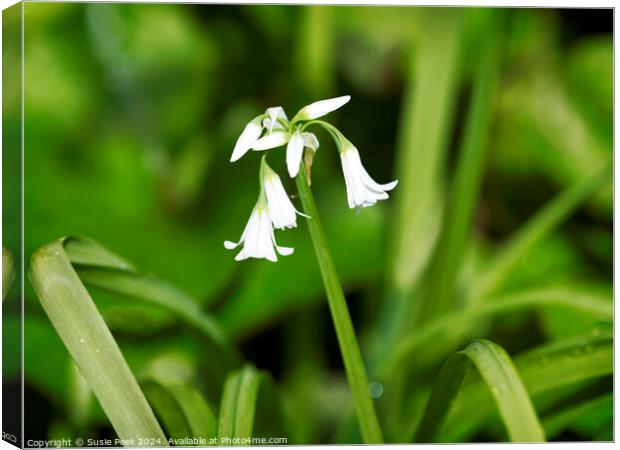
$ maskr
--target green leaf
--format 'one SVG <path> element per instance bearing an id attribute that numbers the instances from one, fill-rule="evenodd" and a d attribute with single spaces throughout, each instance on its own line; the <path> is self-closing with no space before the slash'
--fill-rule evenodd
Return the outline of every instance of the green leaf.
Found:
<path id="1" fill-rule="evenodd" d="M 2 299 L 4 299 L 13 282 L 15 277 L 14 262 L 12 254 L 4 247 L 2 247 Z"/>
<path id="2" fill-rule="evenodd" d="M 584 417 L 589 417 L 596 414 L 600 411 L 613 411 L 613 393 L 609 393 L 582 402 L 576 405 L 564 409 L 554 414 L 544 418 L 542 422 L 546 434 L 548 438 L 554 437 L 568 428 L 575 422 Z"/>
<path id="3" fill-rule="evenodd" d="M 536 405 L 538 397 L 555 390 L 569 387 L 577 383 L 613 373 L 613 332 L 604 328 L 597 328 L 590 334 L 547 344 L 514 358 L 515 365 L 527 390 Z M 442 442 L 461 442 L 466 440 L 482 426 L 493 411 L 486 388 L 477 383 L 473 383 L 462 391 L 461 395 L 446 419 L 440 433 Z M 567 389 L 569 395 L 574 391 Z"/>
<path id="4" fill-rule="evenodd" d="M 394 217 L 388 258 L 389 272 L 387 283 L 388 294 L 382 306 L 377 327 L 371 341 L 371 360 L 380 357 L 386 349 L 391 347 L 406 325 L 405 319 L 409 314 L 411 294 L 428 262 L 437 238 L 442 212 L 442 171 L 457 102 L 457 92 L 462 70 L 459 60 L 461 51 L 464 26 L 463 13 L 455 10 L 447 14 L 440 14 L 431 10 L 422 10 L 414 22 L 419 37 L 407 43 L 409 61 L 406 78 L 407 87 L 403 97 L 398 129 L 397 156 L 396 165 L 399 184 L 394 193 Z"/>
<path id="5" fill-rule="evenodd" d="M 540 442 L 545 440 L 544 433 L 527 391 L 507 353 L 499 346 L 487 340 L 475 340 L 468 347 L 449 358 L 441 370 L 435 383 L 416 437 L 416 442 L 432 442 L 451 405 L 456 398 L 464 378 L 472 368 L 477 369 L 486 385 L 490 390 L 512 442 Z"/>
<path id="6" fill-rule="evenodd" d="M 522 257 L 528 253 L 534 246 L 555 229 L 567 218 L 585 201 L 602 188 L 609 185 L 612 181 L 612 175 L 611 165 L 609 164 L 602 169 L 585 177 L 567 188 L 538 212 L 527 224 L 522 227 L 487 265 L 482 277 L 473 283 L 466 296 L 469 300 L 475 302 L 480 300 L 500 287 L 511 271 L 517 267 Z"/>
<path id="7" fill-rule="evenodd" d="M 218 436 L 220 444 L 226 444 L 226 439 L 244 439 L 252 436 L 254 424 L 254 418 L 259 389 L 261 381 L 261 375 L 252 367 L 248 365 L 241 369 L 230 374 L 225 381 L 222 399 L 221 402 L 218 426 Z"/>
<path id="8" fill-rule="evenodd" d="M 582 291 L 572 286 L 558 286 L 529 290 L 492 298 L 472 307 L 458 310 L 438 318 L 432 321 L 418 329 L 412 331 L 402 339 L 394 350 L 380 367 L 380 374 L 384 377 L 408 359 L 413 358 L 415 354 L 425 346 L 434 344 L 435 353 L 441 353 L 438 348 L 449 347 L 464 336 L 473 323 L 485 318 L 515 313 L 526 309 L 530 309 L 553 305 L 573 310 L 610 323 L 613 319 L 613 303 L 610 298 L 602 297 L 587 291 Z"/>
<path id="9" fill-rule="evenodd" d="M 236 363 L 239 359 L 239 355 L 215 320 L 201 310 L 199 303 L 173 286 L 151 276 L 144 275 L 133 269 L 131 265 L 90 239 L 82 237 L 69 237 L 64 240 L 64 246 L 71 262 L 76 265 L 77 273 L 84 283 L 119 295 L 136 299 L 159 306 L 174 314 L 177 318 L 200 332 L 228 359 L 227 364 Z"/>
<path id="10" fill-rule="evenodd" d="M 501 12 L 495 11 L 488 16 L 487 34 L 495 37 L 483 41 L 478 62 L 477 73 L 473 85 L 474 92 L 469 107 L 466 124 L 457 164 L 434 260 L 430 267 L 429 282 L 426 292 L 419 303 L 419 312 L 415 315 L 416 323 L 424 323 L 429 319 L 448 310 L 454 300 L 454 290 L 471 230 L 484 169 L 495 96 L 499 77 L 500 55 L 502 48 L 501 28 L 502 20 Z"/>
<path id="11" fill-rule="evenodd" d="M 127 441 L 142 439 L 153 439 L 160 445 L 167 445 L 166 439 L 152 411 L 125 360 L 117 344 L 103 320 L 90 296 L 81 282 L 64 250 L 62 239 L 42 247 L 33 254 L 29 274 L 36 293 L 46 313 L 80 371 L 90 386 L 119 437 Z"/>
<path id="12" fill-rule="evenodd" d="M 154 360 L 140 379 L 144 379 L 146 396 L 151 400 L 157 415 L 161 418 L 165 428 L 173 439 L 175 445 L 208 445 L 211 439 L 216 436 L 217 421 L 208 403 L 199 390 L 195 388 L 192 382 L 194 371 L 190 361 L 180 355 L 171 354 L 161 356 Z"/>

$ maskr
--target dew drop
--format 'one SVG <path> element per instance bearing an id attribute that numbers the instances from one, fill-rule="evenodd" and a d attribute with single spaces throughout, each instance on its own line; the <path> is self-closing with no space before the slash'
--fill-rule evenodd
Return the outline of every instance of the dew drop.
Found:
<path id="1" fill-rule="evenodd" d="M 79 341 L 81 342 L 79 343 L 83 343 L 86 341 L 82 338 L 81 337 Z"/>
<path id="2" fill-rule="evenodd" d="M 384 387 L 383 389 L 383 385 L 377 382 L 373 382 L 368 385 L 368 392 L 370 396 L 371 397 L 376 399 L 381 397 L 383 393 Z"/>
<path id="3" fill-rule="evenodd" d="M 98 349 L 97 347 L 96 352 L 99 353 L 100 351 L 99 347 Z"/>
<path id="4" fill-rule="evenodd" d="M 127 264 L 123 263 L 121 263 L 119 267 L 120 267 L 120 269 L 126 270 L 128 268 Z"/>

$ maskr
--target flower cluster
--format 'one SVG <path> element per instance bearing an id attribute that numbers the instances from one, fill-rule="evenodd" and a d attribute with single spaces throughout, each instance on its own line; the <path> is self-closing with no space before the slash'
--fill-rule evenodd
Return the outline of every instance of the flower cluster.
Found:
<path id="1" fill-rule="evenodd" d="M 286 164 L 289 177 L 294 178 L 299 173 L 304 149 L 315 153 L 320 146 L 316 135 L 305 130 L 310 126 L 319 125 L 326 129 L 332 137 L 340 153 L 340 158 L 346 185 L 349 208 L 361 208 L 373 205 L 379 200 L 388 199 L 388 192 L 397 185 L 397 180 L 384 184 L 379 184 L 372 179 L 363 166 L 357 148 L 332 125 L 317 119 L 341 107 L 350 100 L 350 95 L 318 101 L 302 108 L 290 121 L 282 107 L 271 107 L 248 123 L 236 142 L 230 161 L 235 163 L 249 151 L 264 151 L 286 145 Z M 285 190 L 280 178 L 267 163 L 265 154 L 261 159 L 260 172 L 260 191 L 258 199 L 238 243 L 225 240 L 224 245 L 228 250 L 243 245 L 242 249 L 234 259 L 241 260 L 252 257 L 277 261 L 277 253 L 284 256 L 293 253 L 293 248 L 277 246 L 273 228 L 282 229 L 296 227 L 296 215 L 310 217 L 296 210 Z"/>

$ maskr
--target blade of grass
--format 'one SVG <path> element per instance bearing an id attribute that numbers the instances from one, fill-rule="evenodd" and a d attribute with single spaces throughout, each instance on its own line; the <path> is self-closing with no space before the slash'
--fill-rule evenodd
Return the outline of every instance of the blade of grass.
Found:
<path id="1" fill-rule="evenodd" d="M 451 129 L 457 96 L 457 88 L 461 73 L 460 57 L 464 18 L 457 10 L 443 14 L 430 10 L 421 10 L 420 17 L 411 26 L 418 31 L 409 45 L 409 64 L 406 77 L 406 87 L 398 129 L 397 158 L 395 169 L 400 184 L 394 194 L 395 213 L 388 258 L 389 265 L 386 297 L 381 307 L 376 328 L 369 343 L 369 354 L 372 367 L 374 359 L 380 357 L 394 342 L 406 325 L 405 319 L 409 314 L 414 288 L 429 258 L 438 235 L 437 231 L 442 209 L 440 197 L 442 168 Z"/>
<path id="2" fill-rule="evenodd" d="M 252 367 L 248 365 L 241 369 L 230 374 L 225 381 L 220 409 L 217 434 L 219 439 L 219 444 L 230 445 L 239 445 L 226 440 L 233 439 L 244 439 L 252 436 L 256 406 L 261 379 L 261 375 Z"/>
<path id="3" fill-rule="evenodd" d="M 510 438 L 514 442 L 545 442 L 544 432 L 528 394 L 509 356 L 501 347 L 488 340 L 475 340 L 466 348 L 450 357 L 442 368 L 434 385 L 422 420 L 416 436 L 416 442 L 432 442 L 451 405 L 455 401 L 463 380 L 469 371 L 475 367 L 492 394 Z"/>
<path id="4" fill-rule="evenodd" d="M 162 424 L 168 436 L 175 441 L 180 441 L 192 435 L 191 429 L 187 420 L 180 409 L 178 404 L 170 393 L 162 386 L 154 382 L 145 381 L 143 384 L 143 389 L 146 396 Z"/>
<path id="5" fill-rule="evenodd" d="M 613 319 L 613 301 L 590 292 L 581 292 L 576 288 L 569 286 L 556 286 L 519 292 L 490 299 L 470 308 L 455 311 L 434 320 L 405 336 L 379 367 L 381 379 L 386 379 L 393 370 L 398 367 L 406 360 L 411 358 L 421 349 L 425 346 L 441 342 L 441 344 L 434 344 L 435 352 L 440 348 L 449 347 L 456 344 L 457 340 L 462 339 L 464 332 L 471 323 L 475 323 L 480 319 L 519 312 L 525 309 L 537 308 L 549 305 L 556 305 L 576 310 L 611 323 Z"/>
<path id="6" fill-rule="evenodd" d="M 304 212 L 312 218 L 307 221 L 327 297 L 329 307 L 344 364 L 348 382 L 351 390 L 360 429 L 365 443 L 382 443 L 383 440 L 372 399 L 368 393 L 368 379 L 355 333 L 342 288 L 323 228 L 305 170 L 300 170 L 296 182 Z"/>
<path id="7" fill-rule="evenodd" d="M 415 324 L 423 323 L 449 309 L 454 299 L 454 292 L 456 280 L 461 264 L 472 226 L 475 209 L 482 179 L 493 107 L 499 76 L 500 63 L 502 20 L 501 11 L 494 11 L 488 18 L 488 38 L 483 41 L 476 75 L 473 84 L 473 95 L 470 103 L 461 147 L 441 232 L 434 258 L 430 268 L 428 285 L 414 320 Z"/>
<path id="8" fill-rule="evenodd" d="M 333 8 L 326 6 L 308 6 L 303 7 L 300 26 L 298 28 L 297 47 L 296 56 L 297 72 L 310 98 L 322 98 L 333 89 L 334 82 L 333 57 L 332 43 L 333 39 L 331 20 Z"/>
<path id="9" fill-rule="evenodd" d="M 596 328 L 591 334 L 572 338 L 545 345 L 514 358 L 515 365 L 527 390 L 536 405 L 537 397 L 566 386 L 569 396 L 573 391 L 568 387 L 582 381 L 595 379 L 613 373 L 613 332 L 603 328 Z M 493 411 L 486 388 L 479 383 L 475 383 L 463 389 L 458 401 L 453 406 L 439 434 L 441 442 L 462 442 L 468 439 L 486 423 L 488 417 Z"/>
<path id="10" fill-rule="evenodd" d="M 608 393 L 580 403 L 574 406 L 562 410 L 543 419 L 542 423 L 548 438 L 553 438 L 571 426 L 575 422 L 584 417 L 589 417 L 601 410 L 606 411 L 613 411 L 613 393 Z"/>
<path id="11" fill-rule="evenodd" d="M 2 299 L 4 299 L 13 282 L 15 277 L 14 262 L 13 257 L 10 251 L 3 247 L 2 250 Z"/>
<path id="12" fill-rule="evenodd" d="M 41 304 L 72 358 L 94 393 L 119 437 L 137 446 L 137 439 L 147 439 L 163 446 L 167 446 L 167 440 L 114 339 L 85 288 L 81 282 L 64 250 L 63 241 L 59 240 L 40 248 L 33 254 L 29 273 L 33 286 Z"/>
<path id="13" fill-rule="evenodd" d="M 216 437 L 217 420 L 203 396 L 196 388 L 188 384 L 180 384 L 163 382 L 157 381 L 146 382 L 145 391 L 155 410 L 169 434 L 175 440 L 174 445 L 203 445 L 208 444 L 210 439 Z M 203 439 L 203 443 L 199 442 L 193 443 L 192 438 Z"/>
<path id="14" fill-rule="evenodd" d="M 519 263 L 522 257 L 528 253 L 536 244 L 554 230 L 567 218 L 585 201 L 598 191 L 612 182 L 613 177 L 611 163 L 602 169 L 584 178 L 580 181 L 567 188 L 543 208 L 525 225 L 520 229 L 500 251 L 497 255 L 488 262 L 481 278 L 475 281 L 470 287 L 466 296 L 468 303 L 480 300 L 496 290 Z"/>
<path id="15" fill-rule="evenodd" d="M 221 329 L 215 319 L 202 311 L 198 302 L 173 286 L 153 277 L 142 274 L 137 271 L 128 263 L 112 253 L 94 241 L 83 237 L 68 237 L 63 241 L 64 247 L 71 262 L 76 266 L 76 270 L 81 280 L 87 285 L 120 295 L 155 304 L 169 311 L 182 321 L 197 330 L 218 348 L 225 358 L 220 360 L 220 364 L 234 365 L 239 364 L 240 356 L 227 337 Z"/>

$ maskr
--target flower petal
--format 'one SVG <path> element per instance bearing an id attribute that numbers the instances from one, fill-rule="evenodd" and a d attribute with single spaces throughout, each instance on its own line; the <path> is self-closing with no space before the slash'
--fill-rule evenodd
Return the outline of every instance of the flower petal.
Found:
<path id="1" fill-rule="evenodd" d="M 280 131 L 274 131 L 274 132 L 263 137 L 254 142 L 252 146 L 252 150 L 258 151 L 265 150 L 278 147 L 283 145 L 287 143 L 291 137 L 291 134 L 286 132 Z"/>
<path id="2" fill-rule="evenodd" d="M 230 162 L 234 162 L 240 159 L 252 146 L 260 137 L 262 130 L 260 121 L 262 116 L 258 116 L 246 125 L 238 139 L 230 159 Z"/>
<path id="3" fill-rule="evenodd" d="M 302 135 L 304 146 L 309 148 L 313 150 L 313 151 L 317 151 L 319 147 L 319 142 L 315 134 L 310 132 L 303 132 Z"/>
<path id="4" fill-rule="evenodd" d="M 279 106 L 275 107 L 271 107 L 266 110 L 266 114 L 270 117 L 263 122 L 263 126 L 268 129 L 268 133 L 272 133 L 273 130 L 284 130 L 285 128 L 278 119 L 279 119 L 289 122 L 285 112 L 283 108 Z"/>
<path id="5" fill-rule="evenodd" d="M 287 256 L 292 254 L 294 252 L 294 248 L 281 246 L 276 245 L 276 248 L 279 254 L 283 256 Z"/>
<path id="6" fill-rule="evenodd" d="M 235 248 L 239 246 L 241 242 L 234 243 L 234 242 L 226 240 L 225 242 L 224 240 L 224 247 L 229 250 L 235 249 Z"/>
<path id="7" fill-rule="evenodd" d="M 351 97 L 348 95 L 344 96 L 317 101 L 304 107 L 294 117 L 292 122 L 304 120 L 312 120 L 323 116 L 339 108 L 348 102 Z"/>
<path id="8" fill-rule="evenodd" d="M 287 147 L 286 158 L 287 168 L 290 176 L 293 178 L 297 175 L 301 162 L 304 145 L 303 137 L 300 132 L 294 133 L 289 142 Z"/>

